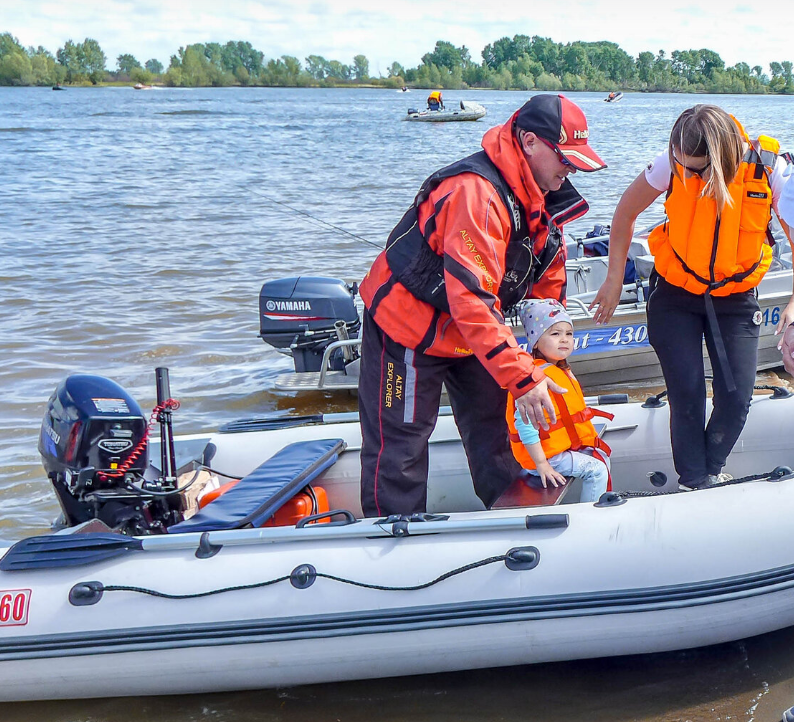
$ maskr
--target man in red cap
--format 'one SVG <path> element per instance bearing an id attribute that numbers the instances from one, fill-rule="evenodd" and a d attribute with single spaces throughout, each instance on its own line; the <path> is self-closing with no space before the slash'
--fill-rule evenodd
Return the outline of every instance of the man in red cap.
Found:
<path id="1" fill-rule="evenodd" d="M 518 346 L 503 316 L 525 297 L 565 299 L 565 247 L 561 227 L 586 213 L 589 207 L 567 178 L 570 173 L 595 171 L 607 167 L 588 145 L 589 130 L 582 110 L 562 95 L 535 95 L 503 125 L 490 129 L 483 138 L 481 151 L 436 172 L 424 182 L 414 202 L 388 238 L 386 249 L 377 257 L 359 290 L 365 304 L 359 399 L 362 439 L 362 508 L 367 516 L 416 513 L 426 511 L 428 458 L 428 441 L 436 422 L 442 388 L 445 384 L 472 473 L 475 491 L 488 509 L 521 471 L 510 450 L 505 413 L 508 389 L 526 421 L 547 428 L 543 410 L 555 421 L 549 390 L 562 393 Z"/>

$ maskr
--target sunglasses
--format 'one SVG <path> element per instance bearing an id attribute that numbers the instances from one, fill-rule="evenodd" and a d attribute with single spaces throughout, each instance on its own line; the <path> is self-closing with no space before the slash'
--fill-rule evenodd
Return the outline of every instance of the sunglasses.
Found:
<path id="1" fill-rule="evenodd" d="M 554 151 L 558 158 L 561 163 L 565 166 L 571 167 L 575 169 L 575 167 L 572 162 L 568 159 L 556 145 L 545 139 L 538 136 L 536 137 Z"/>
<path id="2" fill-rule="evenodd" d="M 690 174 L 695 175 L 702 179 L 704 175 L 708 170 L 711 164 L 710 157 L 704 166 L 700 168 L 694 168 L 687 166 L 677 159 L 674 153 L 672 155 L 674 161 L 685 171 Z"/>

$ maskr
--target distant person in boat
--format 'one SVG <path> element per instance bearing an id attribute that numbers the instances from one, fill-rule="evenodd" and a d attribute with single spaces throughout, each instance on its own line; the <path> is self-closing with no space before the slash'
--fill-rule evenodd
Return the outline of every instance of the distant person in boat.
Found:
<path id="1" fill-rule="evenodd" d="M 618 94 L 614 91 L 609 93 L 608 98 L 610 100 L 614 100 L 614 99 L 617 95 Z"/>
<path id="2" fill-rule="evenodd" d="M 651 233 L 648 242 L 655 259 L 647 307 L 648 338 L 660 361 L 670 401 L 673 458 L 681 487 L 695 489 L 724 481 L 723 467 L 745 423 L 755 383 L 759 330 L 763 320 L 754 291 L 771 264 L 772 252 L 766 235 L 773 208 L 777 210 L 784 181 L 778 141 L 764 135 L 752 140 L 738 121 L 717 105 L 697 105 L 683 112 L 674 124 L 667 149 L 656 156 L 625 191 L 618 204 L 611 225 L 608 276 L 591 305 L 596 323 L 608 323 L 620 299 L 625 262 L 637 217 L 663 193 L 669 194 L 665 203 L 667 219 Z M 707 424 L 705 416 L 706 390 L 702 351 L 704 337 L 713 369 L 713 410 Z M 778 332 L 794 319 L 794 301 L 782 311 Z"/>
<path id="3" fill-rule="evenodd" d="M 525 297 L 564 299 L 566 274 L 561 225 L 584 215 L 589 207 L 567 178 L 572 172 L 601 170 L 605 165 L 588 144 L 588 126 L 582 110 L 566 98 L 553 94 L 536 94 L 503 125 L 487 131 L 482 142 L 483 150 L 434 173 L 423 184 L 412 205 L 389 236 L 387 247 L 376 259 L 359 290 L 365 305 L 359 388 L 359 404 L 362 434 L 362 506 L 366 515 L 409 514 L 426 510 L 429 438 L 436 424 L 442 385 L 446 387 L 469 461 L 475 492 L 489 508 L 522 471 L 510 449 L 506 419 L 507 389 L 513 394 L 523 419 L 534 425 L 548 426 L 544 410 L 553 422 L 557 420 L 548 390 L 563 393 L 516 343 L 512 329 L 505 324 L 505 313 Z M 531 239 L 532 254 L 527 253 L 526 240 Z"/>
<path id="4" fill-rule="evenodd" d="M 445 108 L 443 101 L 442 95 L 441 91 L 432 91 L 428 97 L 427 102 L 428 109 L 432 111 L 444 110 Z"/>
<path id="5" fill-rule="evenodd" d="M 779 210 L 780 216 L 790 229 L 794 228 L 794 164 L 789 164 L 784 173 L 786 182 L 779 201 Z M 786 327 L 778 330 L 784 334 L 779 345 L 783 355 L 784 367 L 789 374 L 794 375 L 794 324 L 789 323 Z"/>
<path id="6" fill-rule="evenodd" d="M 595 502 L 608 489 L 609 473 L 609 447 L 600 439 L 591 419 L 595 415 L 612 416 L 587 407 L 581 388 L 574 376 L 567 361 L 574 349 L 573 322 L 562 304 L 553 299 L 527 301 L 521 308 L 519 315 L 527 335 L 528 344 L 536 365 L 552 380 L 567 391 L 564 395 L 552 394 L 557 420 L 549 425 L 548 430 L 539 430 L 523 420 L 512 395 L 508 394 L 507 419 L 513 453 L 522 467 L 539 478 L 543 487 L 564 485 L 567 477 L 581 478 L 582 484 L 581 502 Z"/>

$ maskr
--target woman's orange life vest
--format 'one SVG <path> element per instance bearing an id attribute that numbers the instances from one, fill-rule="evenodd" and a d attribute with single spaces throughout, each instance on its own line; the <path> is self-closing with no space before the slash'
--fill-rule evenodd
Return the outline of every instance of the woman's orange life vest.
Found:
<path id="1" fill-rule="evenodd" d="M 600 439 L 591 419 L 596 416 L 612 420 L 614 415 L 587 406 L 579 383 L 569 370 L 547 362 L 535 359 L 535 363 L 543 370 L 548 378 L 568 391 L 564 394 L 550 393 L 557 420 L 548 430 L 539 429 L 540 442 L 547 459 L 568 450 L 577 451 L 588 448 L 598 449 L 608 456 L 612 453 L 608 445 Z M 506 415 L 512 451 L 517 461 L 526 469 L 536 468 L 516 429 L 515 420 L 516 407 L 514 397 L 509 393 Z"/>
<path id="2" fill-rule="evenodd" d="M 667 220 L 650 234 L 648 243 L 655 260 L 656 270 L 665 280 L 694 294 L 703 295 L 708 291 L 715 296 L 723 296 L 748 290 L 757 286 L 770 266 L 772 259 L 772 248 L 767 242 L 772 206 L 772 192 L 768 177 L 775 165 L 780 146 L 778 140 L 762 135 L 752 144 L 741 125 L 734 119 L 749 146 L 736 175 L 728 186 L 733 205 L 726 204 L 719 214 L 714 198 L 701 195 L 706 181 L 695 176 L 681 180 L 673 174 L 665 206 Z"/>

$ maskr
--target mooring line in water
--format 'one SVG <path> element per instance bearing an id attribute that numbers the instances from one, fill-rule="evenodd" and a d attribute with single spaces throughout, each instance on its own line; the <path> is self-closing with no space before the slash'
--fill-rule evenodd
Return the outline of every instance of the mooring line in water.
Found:
<path id="1" fill-rule="evenodd" d="M 333 229 L 359 241 L 363 242 L 382 251 L 384 246 L 382 246 L 363 237 L 333 224 L 322 219 L 318 218 L 307 212 L 294 207 L 282 201 L 280 201 L 268 195 L 256 190 L 250 189 L 250 192 L 271 202 L 285 207 L 294 212 L 304 216 L 315 222 Z"/>

